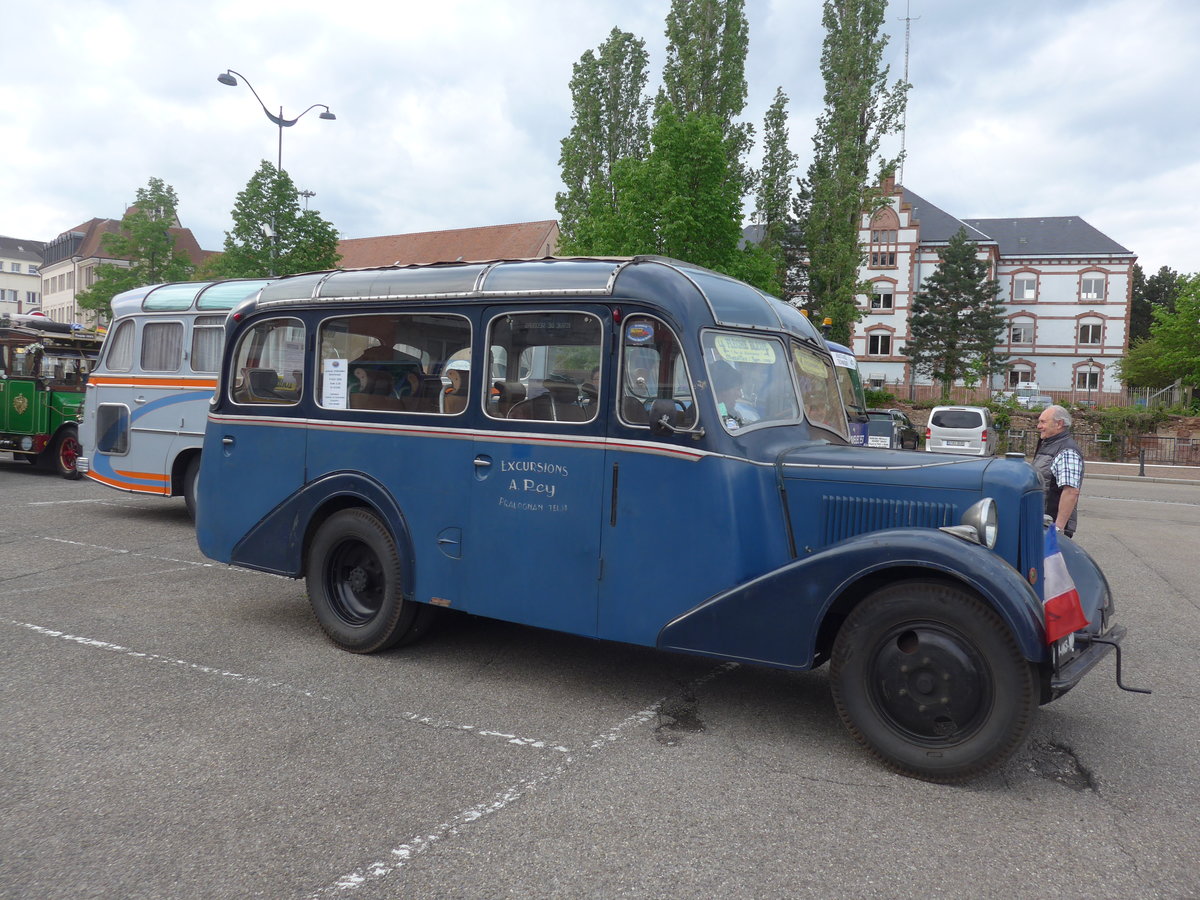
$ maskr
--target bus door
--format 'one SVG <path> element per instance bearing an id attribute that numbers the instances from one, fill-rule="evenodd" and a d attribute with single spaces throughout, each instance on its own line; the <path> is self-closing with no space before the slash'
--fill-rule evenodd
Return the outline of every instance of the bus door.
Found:
<path id="1" fill-rule="evenodd" d="M 259 320 L 240 334 L 224 384 L 232 404 L 225 404 L 230 414 L 208 424 L 199 477 L 202 483 L 210 477 L 222 486 L 222 500 L 228 510 L 237 511 L 227 517 L 236 524 L 235 532 L 246 535 L 257 522 L 240 520 L 236 512 L 270 510 L 293 494 L 305 481 L 306 442 L 298 408 L 303 394 L 303 379 L 294 373 L 303 373 L 306 330 L 302 320 L 281 316 Z M 281 384 L 292 384 L 292 389 L 281 388 Z"/>
<path id="2" fill-rule="evenodd" d="M 483 425 L 476 438 L 472 470 L 462 474 L 471 484 L 471 509 L 463 545 L 468 574 L 470 612 L 585 635 L 595 635 L 600 564 L 600 523 L 605 493 L 604 456 L 606 405 L 597 388 L 603 350 L 607 347 L 610 312 L 602 307 L 536 311 L 495 307 L 485 310 L 486 342 L 477 357 L 486 355 L 487 390 Z"/>

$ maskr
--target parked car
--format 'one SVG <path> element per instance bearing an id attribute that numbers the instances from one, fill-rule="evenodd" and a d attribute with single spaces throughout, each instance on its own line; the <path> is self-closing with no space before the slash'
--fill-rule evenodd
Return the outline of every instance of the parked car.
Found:
<path id="1" fill-rule="evenodd" d="M 990 410 L 984 407 L 958 406 L 939 406 L 932 409 L 926 431 L 926 451 L 981 456 L 991 456 L 995 454 L 998 437 Z"/>
<path id="2" fill-rule="evenodd" d="M 904 412 L 898 409 L 869 409 L 865 412 L 868 418 L 867 427 L 867 446 L 894 449 L 915 450 L 919 448 L 921 437 L 919 431 Z"/>
<path id="3" fill-rule="evenodd" d="M 1027 409 L 1041 409 L 1054 404 L 1054 400 L 1052 396 L 1044 394 L 1036 394 L 1028 397 L 1019 402 L 1021 406 Z"/>

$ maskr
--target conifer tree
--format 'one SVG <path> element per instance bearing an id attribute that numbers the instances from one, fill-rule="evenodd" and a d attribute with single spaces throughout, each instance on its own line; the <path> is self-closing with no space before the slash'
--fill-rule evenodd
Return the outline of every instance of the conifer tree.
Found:
<path id="1" fill-rule="evenodd" d="M 912 361 L 914 371 L 942 384 L 942 401 L 948 400 L 953 383 L 960 378 L 969 384 L 985 382 L 1002 369 L 1004 356 L 996 349 L 1006 326 L 1003 305 L 999 296 L 999 283 L 989 276 L 989 262 L 978 258 L 978 245 L 968 240 L 965 229 L 959 229 L 941 253 L 939 265 L 913 299 L 908 320 L 909 337 L 902 352 Z"/>

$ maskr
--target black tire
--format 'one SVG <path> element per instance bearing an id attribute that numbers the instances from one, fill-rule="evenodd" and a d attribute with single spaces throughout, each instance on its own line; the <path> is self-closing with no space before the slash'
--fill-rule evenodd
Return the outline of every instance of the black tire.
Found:
<path id="1" fill-rule="evenodd" d="M 400 557 L 388 529 L 373 513 L 363 509 L 346 509 L 334 514 L 320 526 L 309 548 L 306 570 L 306 581 L 309 599 L 322 630 L 339 647 L 355 653 L 373 653 L 414 641 L 426 631 L 432 619 L 433 608 L 404 598 L 401 589 L 402 570 Z"/>
<path id="2" fill-rule="evenodd" d="M 200 454 L 195 454 L 189 460 L 184 471 L 182 489 L 188 515 L 194 523 L 196 516 L 196 492 L 200 462 Z"/>
<path id="3" fill-rule="evenodd" d="M 966 590 L 938 583 L 911 581 L 893 584 L 870 595 L 850 613 L 837 635 L 831 657 L 831 688 L 836 709 L 852 735 L 886 766 L 901 774 L 938 783 L 955 783 L 973 778 L 1001 765 L 1026 740 L 1038 702 L 1035 675 L 1005 623 L 981 599 Z"/>
<path id="4" fill-rule="evenodd" d="M 49 449 L 48 463 L 58 474 L 67 479 L 72 480 L 82 477 L 77 468 L 77 460 L 81 453 L 81 446 L 78 439 L 77 425 L 64 425 L 56 434 Z"/>

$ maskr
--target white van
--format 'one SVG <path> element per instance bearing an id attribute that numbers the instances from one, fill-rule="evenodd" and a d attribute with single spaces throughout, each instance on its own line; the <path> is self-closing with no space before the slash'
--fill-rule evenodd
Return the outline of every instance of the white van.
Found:
<path id="1" fill-rule="evenodd" d="M 957 406 L 938 406 L 931 411 L 926 430 L 926 451 L 981 456 L 991 456 L 995 454 L 998 437 L 990 410 L 985 407 Z"/>

